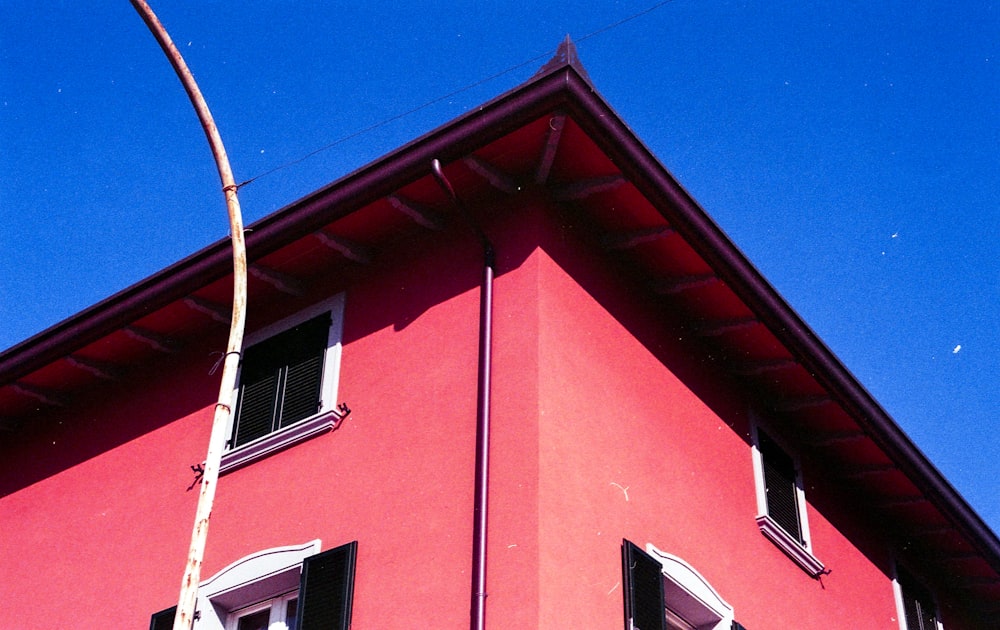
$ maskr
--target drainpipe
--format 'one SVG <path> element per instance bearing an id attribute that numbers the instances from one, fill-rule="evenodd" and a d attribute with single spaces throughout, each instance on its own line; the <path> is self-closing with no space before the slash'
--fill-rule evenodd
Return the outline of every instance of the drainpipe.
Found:
<path id="1" fill-rule="evenodd" d="M 432 171 L 438 183 L 448 196 L 480 240 L 483 250 L 484 262 L 480 298 L 477 405 L 474 504 L 471 613 L 470 626 L 471 630 L 484 630 L 485 626 L 487 515 L 489 442 L 492 317 L 492 292 L 495 267 L 495 252 L 492 244 L 459 199 L 450 183 L 443 173 L 440 162 L 435 158 L 432 162 Z"/>

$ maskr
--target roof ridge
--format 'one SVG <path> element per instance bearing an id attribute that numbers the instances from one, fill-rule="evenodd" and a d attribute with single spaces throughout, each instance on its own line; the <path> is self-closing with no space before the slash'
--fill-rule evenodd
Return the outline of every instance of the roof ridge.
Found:
<path id="1" fill-rule="evenodd" d="M 535 79 L 561 69 L 567 66 L 572 67 L 588 84 L 592 82 L 578 55 L 576 46 L 568 33 L 559 45 L 553 57 L 542 66 L 531 79 Z"/>

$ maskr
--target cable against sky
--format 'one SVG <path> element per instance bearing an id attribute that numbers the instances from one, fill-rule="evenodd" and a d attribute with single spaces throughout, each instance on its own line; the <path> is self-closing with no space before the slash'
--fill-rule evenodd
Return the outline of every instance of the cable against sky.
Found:
<path id="1" fill-rule="evenodd" d="M 490 82 L 515 71 L 549 57 L 554 51 L 549 50 L 486 77 L 480 80 L 425 102 L 411 109 L 385 119 L 346 135 L 300 157 L 265 171 L 238 184 L 236 188 L 241 188 L 260 179 L 298 164 L 348 141 L 366 134 L 418 112 L 431 106 Z M 664 0 L 632 15 L 597 29 L 577 39 L 576 42 L 582 42 L 610 31 L 646 15 L 667 4 L 674 2 L 674 0 Z"/>

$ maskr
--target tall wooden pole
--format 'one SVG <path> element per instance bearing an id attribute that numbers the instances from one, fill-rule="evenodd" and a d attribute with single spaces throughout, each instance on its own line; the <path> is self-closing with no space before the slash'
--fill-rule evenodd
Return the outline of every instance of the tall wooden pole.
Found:
<path id="1" fill-rule="evenodd" d="M 238 369 L 245 325 L 247 294 L 247 267 L 243 225 L 236 185 L 222 140 L 208 107 L 187 65 L 161 23 L 144 0 L 130 0 L 162 48 L 182 83 L 196 111 L 213 153 L 225 196 L 229 217 L 234 266 L 233 280 L 234 288 L 231 328 L 224 361 L 218 400 L 215 410 L 188 557 L 181 586 L 173 630 L 191 630 L 194 618 L 201 569 L 227 426 L 231 413 L 230 407 Z"/>

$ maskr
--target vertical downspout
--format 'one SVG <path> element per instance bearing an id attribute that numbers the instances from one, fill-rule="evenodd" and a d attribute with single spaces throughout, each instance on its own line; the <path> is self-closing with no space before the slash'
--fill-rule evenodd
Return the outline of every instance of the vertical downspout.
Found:
<path id="1" fill-rule="evenodd" d="M 492 327 L 492 293 L 495 268 L 495 252 L 492 244 L 461 202 L 442 171 L 440 162 L 435 159 L 432 163 L 432 171 L 440 186 L 447 194 L 479 238 L 483 249 L 484 263 L 480 297 L 477 409 L 476 432 L 472 575 L 472 589 L 470 625 L 471 630 L 485 630 L 486 570 L 487 516 L 489 457 L 491 353 Z"/>

